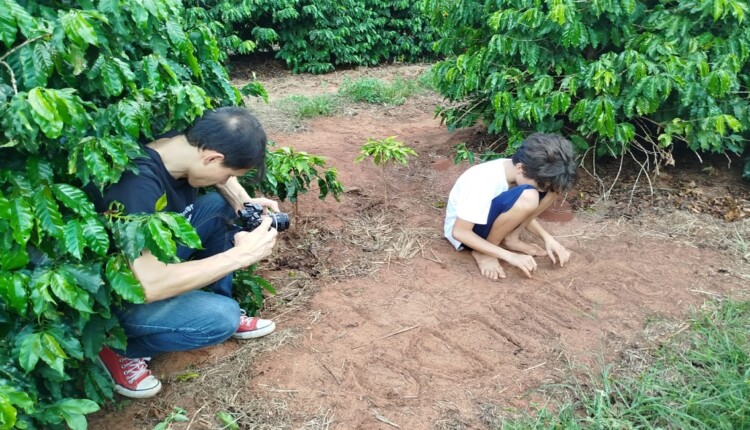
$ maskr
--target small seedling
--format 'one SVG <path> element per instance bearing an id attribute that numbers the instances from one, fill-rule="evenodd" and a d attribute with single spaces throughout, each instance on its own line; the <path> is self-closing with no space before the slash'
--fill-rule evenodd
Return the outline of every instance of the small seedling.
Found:
<path id="1" fill-rule="evenodd" d="M 355 162 L 360 162 L 366 158 L 371 157 L 375 165 L 381 167 L 384 186 L 384 202 L 386 209 L 389 203 L 387 173 L 387 165 L 397 162 L 405 165 L 408 164 L 408 157 L 413 156 L 417 156 L 417 152 L 400 142 L 395 140 L 396 136 L 391 136 L 386 138 L 378 140 L 368 138 L 367 143 L 360 148 L 360 154 L 355 160 Z"/>
<path id="2" fill-rule="evenodd" d="M 171 428 L 170 424 L 173 422 L 185 422 L 189 420 L 186 410 L 180 407 L 174 407 L 172 412 L 162 421 L 155 426 L 152 430 L 166 430 Z"/>
<path id="3" fill-rule="evenodd" d="M 189 370 L 178 375 L 177 374 L 176 379 L 181 382 L 186 382 L 197 378 L 200 377 L 200 374 L 196 372 Z"/>
<path id="4" fill-rule="evenodd" d="M 222 425 L 222 430 L 238 430 L 239 426 L 237 423 L 238 418 L 234 418 L 230 413 L 223 411 L 219 411 L 216 415 Z"/>
<path id="5" fill-rule="evenodd" d="M 464 142 L 453 146 L 453 150 L 455 151 L 454 164 L 458 165 L 461 161 L 467 160 L 471 164 L 475 164 L 475 153 L 467 148 L 467 144 Z"/>

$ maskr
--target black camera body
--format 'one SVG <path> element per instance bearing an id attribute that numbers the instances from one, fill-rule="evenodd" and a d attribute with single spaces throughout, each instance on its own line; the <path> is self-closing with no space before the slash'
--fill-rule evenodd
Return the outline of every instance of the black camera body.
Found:
<path id="1" fill-rule="evenodd" d="M 239 210 L 237 224 L 245 231 L 251 231 L 258 227 L 261 223 L 261 218 L 263 214 L 263 208 L 261 205 L 245 202 L 243 210 Z M 266 215 L 272 219 L 272 228 L 274 228 L 280 232 L 287 230 L 291 224 L 287 213 L 279 212 L 277 213 L 267 213 Z"/>

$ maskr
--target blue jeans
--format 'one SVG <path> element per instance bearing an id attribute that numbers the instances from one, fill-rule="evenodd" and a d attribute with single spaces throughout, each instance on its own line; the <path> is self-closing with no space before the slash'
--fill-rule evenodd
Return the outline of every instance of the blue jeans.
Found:
<path id="1" fill-rule="evenodd" d="M 127 337 L 128 344 L 124 355 L 133 358 L 146 357 L 165 352 L 190 350 L 221 343 L 235 333 L 239 325 L 240 313 L 239 305 L 232 297 L 232 272 L 221 279 L 207 286 L 211 292 L 198 290 L 187 292 L 171 298 L 144 304 L 125 304 L 116 314 Z M 198 250 L 178 246 L 177 255 L 181 260 L 201 259 L 223 252 L 233 246 L 232 237 L 239 229 L 231 224 L 236 216 L 232 207 L 217 193 L 208 193 L 198 199 L 192 207 L 187 208 L 184 214 L 190 221 L 201 239 L 204 249 Z"/>

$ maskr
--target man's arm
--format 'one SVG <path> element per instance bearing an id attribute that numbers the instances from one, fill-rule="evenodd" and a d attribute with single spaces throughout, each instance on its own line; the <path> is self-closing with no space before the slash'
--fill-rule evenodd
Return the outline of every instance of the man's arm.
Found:
<path id="1" fill-rule="evenodd" d="M 218 184 L 214 186 L 219 192 L 235 210 L 242 210 L 244 207 L 243 203 L 250 202 L 259 204 L 265 208 L 269 208 L 275 212 L 279 212 L 278 203 L 270 199 L 264 198 L 251 198 L 245 189 L 244 189 L 235 176 L 229 178 L 225 184 Z"/>
<path id="2" fill-rule="evenodd" d="M 259 227 L 250 232 L 239 232 L 234 236 L 235 243 L 234 247 L 222 253 L 203 259 L 171 264 L 166 264 L 160 261 L 150 252 L 145 252 L 131 264 L 132 269 L 135 276 L 142 284 L 147 302 L 151 302 L 170 298 L 185 292 L 204 287 L 218 280 L 236 270 L 247 267 L 270 255 L 275 242 L 277 233 L 276 229 L 270 229 L 272 220 L 268 217 L 264 217 Z"/>
<path id="3" fill-rule="evenodd" d="M 473 230 L 474 224 L 468 221 L 458 218 L 455 223 L 453 229 L 452 234 L 455 239 L 474 250 L 493 257 L 503 260 L 520 269 L 530 278 L 532 273 L 536 268 L 536 263 L 533 257 L 526 255 L 515 253 L 495 245 L 478 235 Z"/>

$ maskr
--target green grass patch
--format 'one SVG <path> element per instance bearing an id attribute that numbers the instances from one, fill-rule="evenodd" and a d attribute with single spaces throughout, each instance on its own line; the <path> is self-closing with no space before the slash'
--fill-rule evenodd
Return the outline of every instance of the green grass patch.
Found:
<path id="1" fill-rule="evenodd" d="M 559 403 L 552 401 L 533 414 L 510 418 L 494 416 L 485 420 L 495 429 L 703 429 L 750 429 L 750 302 L 740 302 L 727 300 L 717 304 L 714 309 L 695 315 L 689 323 L 689 329 L 674 336 L 655 352 L 652 365 L 644 372 L 631 376 L 616 376 L 605 370 L 597 380 L 565 386 L 572 400 Z"/>
<path id="2" fill-rule="evenodd" d="M 321 117 L 332 116 L 338 113 L 341 109 L 339 97 L 334 94 L 322 94 L 311 96 L 294 95 L 284 98 L 280 102 L 282 109 L 292 116 L 298 119 L 309 119 L 317 117 Z"/>
<path id="3" fill-rule="evenodd" d="M 418 84 L 421 88 L 432 91 L 438 92 L 435 82 L 435 75 L 434 71 L 432 67 L 430 67 L 419 75 L 417 79 Z"/>
<path id="4" fill-rule="evenodd" d="M 345 79 L 339 89 L 339 94 L 355 102 L 364 102 L 374 104 L 378 104 L 398 106 L 404 104 L 407 98 L 424 90 L 419 78 L 415 79 L 409 79 L 397 78 L 390 82 L 385 81 L 373 78 L 359 78 L 355 80 Z"/>

